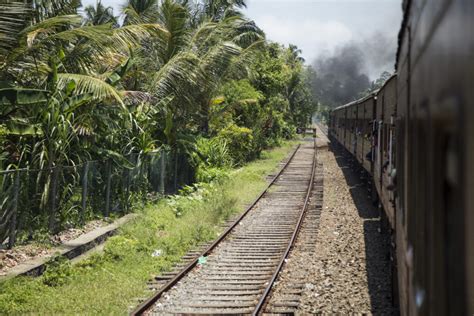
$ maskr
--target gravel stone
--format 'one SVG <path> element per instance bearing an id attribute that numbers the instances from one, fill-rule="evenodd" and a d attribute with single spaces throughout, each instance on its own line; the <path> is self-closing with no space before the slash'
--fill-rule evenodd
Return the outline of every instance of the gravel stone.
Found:
<path id="1" fill-rule="evenodd" d="M 323 209 L 320 220 L 320 225 L 314 253 L 303 260 L 305 266 L 310 272 L 305 282 L 314 286 L 304 286 L 301 300 L 297 314 L 307 314 L 311 313 L 326 314 L 336 313 L 341 314 L 356 313 L 393 314 L 397 312 L 392 306 L 392 296 L 389 254 L 390 238 L 389 233 L 381 233 L 380 226 L 380 215 L 378 210 L 368 198 L 367 188 L 356 169 L 357 165 L 347 152 L 330 145 L 329 150 L 318 150 L 318 162 L 323 165 L 324 175 L 324 188 Z"/>

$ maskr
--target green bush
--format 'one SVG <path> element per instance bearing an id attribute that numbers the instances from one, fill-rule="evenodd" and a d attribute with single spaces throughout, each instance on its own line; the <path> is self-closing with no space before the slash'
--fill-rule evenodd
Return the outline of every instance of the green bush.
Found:
<path id="1" fill-rule="evenodd" d="M 46 263 L 46 269 L 42 277 L 42 282 L 46 285 L 53 287 L 60 286 L 66 283 L 73 274 L 71 264 L 69 260 L 61 256 L 56 256 Z"/>
<path id="2" fill-rule="evenodd" d="M 221 138 L 199 138 L 196 144 L 197 146 L 197 153 L 195 159 L 199 167 L 200 166 L 212 167 L 221 168 L 228 168 L 232 166 L 232 160 L 226 140 Z"/>
<path id="3" fill-rule="evenodd" d="M 197 182 L 209 183 L 213 181 L 220 181 L 227 177 L 227 170 L 231 168 L 233 164 L 233 161 L 229 151 L 227 143 L 224 139 L 218 138 L 200 138 L 197 142 L 197 150 L 193 158 L 196 169 L 196 178 Z"/>
<path id="4" fill-rule="evenodd" d="M 220 182 L 225 179 L 229 178 L 229 174 L 227 170 L 218 168 L 210 167 L 201 167 L 197 169 L 196 177 L 196 181 L 206 183 L 216 182 Z"/>
<path id="5" fill-rule="evenodd" d="M 219 132 L 218 137 L 223 140 L 228 144 L 231 157 L 232 157 L 235 165 L 241 165 L 249 161 L 257 156 L 257 154 L 254 142 L 254 138 L 252 134 L 252 130 L 244 127 L 240 127 L 234 124 L 231 124 Z"/>
<path id="6" fill-rule="evenodd" d="M 129 238 L 122 236 L 112 236 L 105 245 L 104 250 L 104 254 L 108 257 L 115 260 L 119 260 L 124 259 L 125 256 L 136 251 L 138 246 L 138 241 L 134 239 Z"/>

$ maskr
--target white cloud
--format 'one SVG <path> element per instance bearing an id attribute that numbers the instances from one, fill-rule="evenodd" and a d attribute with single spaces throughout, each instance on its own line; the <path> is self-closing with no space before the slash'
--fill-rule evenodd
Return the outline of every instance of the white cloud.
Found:
<path id="1" fill-rule="evenodd" d="M 256 20 L 257 24 L 264 30 L 269 40 L 285 44 L 297 44 L 303 51 L 304 57 L 309 60 L 323 52 L 332 51 L 338 46 L 353 39 L 354 33 L 344 24 L 338 21 L 322 21 L 306 19 L 304 21 L 291 19 L 279 19 L 274 16 L 267 15 L 260 17 Z"/>

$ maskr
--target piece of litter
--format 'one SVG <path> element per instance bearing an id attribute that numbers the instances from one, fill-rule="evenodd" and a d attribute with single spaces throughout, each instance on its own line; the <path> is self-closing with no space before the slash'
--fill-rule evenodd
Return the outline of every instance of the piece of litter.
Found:
<path id="1" fill-rule="evenodd" d="M 204 263 L 205 265 L 207 261 L 207 257 L 203 256 L 202 256 L 198 258 L 198 263 L 196 263 L 200 266 L 204 265 Z"/>
<path id="2" fill-rule="evenodd" d="M 313 290 L 314 289 L 314 285 L 310 283 L 306 283 L 305 286 L 305 288 L 309 290 Z"/>
<path id="3" fill-rule="evenodd" d="M 152 254 L 152 257 L 158 257 L 162 255 L 162 250 L 160 249 L 156 249 L 158 250 L 154 250 Z"/>

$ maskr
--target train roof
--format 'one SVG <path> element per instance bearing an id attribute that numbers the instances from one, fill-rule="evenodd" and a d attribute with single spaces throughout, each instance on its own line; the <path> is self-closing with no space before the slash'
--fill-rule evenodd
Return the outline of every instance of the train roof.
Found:
<path id="1" fill-rule="evenodd" d="M 397 77 L 397 73 L 395 73 L 389 78 L 388 78 L 380 89 L 372 91 L 371 93 L 364 97 L 360 99 L 356 100 L 344 105 L 335 108 L 331 111 L 336 111 L 344 109 L 354 105 L 362 103 L 370 99 L 370 98 L 377 97 L 380 92 L 393 80 Z"/>
<path id="2" fill-rule="evenodd" d="M 403 17 L 400 29 L 398 35 L 398 45 L 396 55 L 395 69 L 398 71 L 400 55 L 401 53 L 401 48 L 404 36 L 407 34 L 408 26 L 407 28 L 409 17 L 409 9 L 411 5 L 412 0 L 403 0 L 402 6 L 403 12 Z"/>
<path id="3" fill-rule="evenodd" d="M 397 78 L 397 73 L 395 72 L 391 77 L 387 79 L 380 89 L 377 91 L 377 95 L 393 80 L 396 78 Z"/>
<path id="4" fill-rule="evenodd" d="M 335 111 L 342 110 L 342 109 L 358 104 L 362 103 L 370 99 L 375 97 L 378 94 L 379 90 L 375 90 L 371 92 L 366 96 L 360 99 L 356 100 L 344 105 L 338 107 L 332 110 Z"/>

